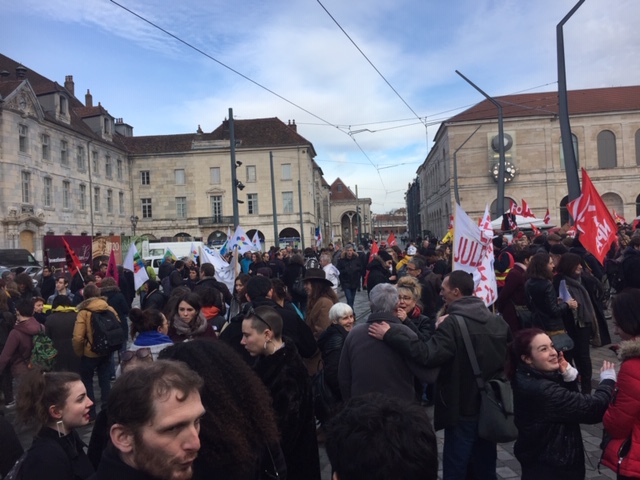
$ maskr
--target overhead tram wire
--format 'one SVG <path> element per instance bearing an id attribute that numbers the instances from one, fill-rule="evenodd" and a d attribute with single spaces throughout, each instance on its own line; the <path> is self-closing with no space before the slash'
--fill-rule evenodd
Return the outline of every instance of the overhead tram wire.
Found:
<path id="1" fill-rule="evenodd" d="M 371 66 L 405 105 L 414 115 L 414 116 L 424 124 L 425 128 L 425 134 L 427 134 L 426 118 L 424 121 L 405 100 L 380 71 L 350 36 L 335 18 L 322 3 L 320 0 L 316 1 L 355 47 L 367 61 Z"/>
<path id="2" fill-rule="evenodd" d="M 330 122 L 279 94 L 265 86 L 229 66 L 195 46 L 156 24 L 144 17 L 114 0 L 109 0 L 114 4 L 145 22 L 181 43 L 232 72 L 282 100 L 291 105 L 301 110 L 328 125 L 336 128 L 340 130 L 338 126 Z"/>
<path id="3" fill-rule="evenodd" d="M 327 125 L 335 128 L 343 133 L 348 134 L 368 161 L 376 170 L 380 178 L 382 184 L 386 192 L 386 187 L 376 166 L 358 143 L 349 132 L 342 130 L 339 126 L 332 123 L 306 109 L 272 90 L 229 66 L 217 59 L 195 46 L 156 24 L 144 17 L 114 0 L 109 0 L 114 4 L 157 29 L 186 46 L 234 73 L 291 105 L 307 113 Z"/>

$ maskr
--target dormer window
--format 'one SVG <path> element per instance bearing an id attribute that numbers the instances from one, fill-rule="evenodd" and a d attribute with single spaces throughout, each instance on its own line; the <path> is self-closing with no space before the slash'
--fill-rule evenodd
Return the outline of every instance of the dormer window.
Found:
<path id="1" fill-rule="evenodd" d="M 109 118 L 104 118 L 104 133 L 106 134 L 110 134 L 109 122 Z"/>
<path id="2" fill-rule="evenodd" d="M 60 112 L 59 110 L 60 115 L 66 116 L 68 111 L 68 105 L 66 97 L 64 95 L 60 95 Z"/>

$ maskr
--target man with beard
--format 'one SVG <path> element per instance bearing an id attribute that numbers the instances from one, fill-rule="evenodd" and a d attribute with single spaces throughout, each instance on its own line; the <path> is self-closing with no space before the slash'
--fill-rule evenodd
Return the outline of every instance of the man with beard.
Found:
<path id="1" fill-rule="evenodd" d="M 111 443 L 104 452 L 95 475 L 91 478 L 97 480 L 189 480 L 193 474 L 192 466 L 200 448 L 199 434 L 201 417 L 205 414 L 199 392 L 202 386 L 202 379 L 183 363 L 160 360 L 146 366 L 129 370 L 123 374 L 114 385 L 109 398 L 108 409 L 111 426 L 109 431 Z"/>

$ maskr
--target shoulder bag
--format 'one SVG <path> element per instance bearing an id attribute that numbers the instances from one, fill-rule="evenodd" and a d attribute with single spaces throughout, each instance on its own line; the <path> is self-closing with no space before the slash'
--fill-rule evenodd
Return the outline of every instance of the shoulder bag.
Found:
<path id="1" fill-rule="evenodd" d="M 513 394 L 509 381 L 501 375 L 486 382 L 484 382 L 465 320 L 459 317 L 455 317 L 459 325 L 467 352 L 481 396 L 478 424 L 478 437 L 496 443 L 506 443 L 517 439 L 518 431 L 514 421 Z"/>

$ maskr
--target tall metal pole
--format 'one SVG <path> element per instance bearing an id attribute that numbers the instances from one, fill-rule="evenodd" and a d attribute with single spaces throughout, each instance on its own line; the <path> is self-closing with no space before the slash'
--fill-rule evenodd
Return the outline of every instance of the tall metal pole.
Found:
<path id="1" fill-rule="evenodd" d="M 236 163 L 235 140 L 234 124 L 233 117 L 233 112 L 232 108 L 229 108 L 229 127 L 230 149 L 231 172 L 232 194 L 234 230 L 239 226 L 239 213 L 238 202 L 237 181 L 236 170 L 237 166 Z"/>
<path id="2" fill-rule="evenodd" d="M 573 145 L 568 109 L 566 73 L 564 51 L 563 26 L 584 2 L 586 0 L 579 0 L 578 2 L 557 26 L 556 30 L 557 38 L 557 57 L 558 79 L 558 97 L 559 119 L 561 134 L 563 154 L 565 163 L 565 169 L 568 191 L 568 197 L 569 201 L 573 200 L 579 197 L 581 193 L 576 159 Z"/>
<path id="3" fill-rule="evenodd" d="M 458 184 L 457 163 L 457 154 L 459 150 L 463 148 L 466 143 L 473 137 L 482 126 L 483 125 L 479 125 L 474 131 L 454 152 L 453 157 L 454 163 L 453 168 L 454 166 L 454 190 L 455 200 L 458 205 L 460 205 L 460 201 Z"/>
<path id="4" fill-rule="evenodd" d="M 272 151 L 269 152 L 270 164 L 271 181 L 272 199 L 272 211 L 274 227 L 274 245 L 279 248 L 278 226 L 277 219 L 276 193 L 275 188 L 274 172 L 273 159 L 273 155 Z"/>
<path id="5" fill-rule="evenodd" d="M 302 250 L 304 250 L 305 246 L 304 241 L 304 228 L 303 217 L 302 204 L 301 183 L 299 179 L 298 181 L 298 185 L 299 207 L 299 214 L 300 228 L 300 232 L 301 238 L 300 236 Z"/>
<path id="6" fill-rule="evenodd" d="M 357 220 L 358 234 L 356 238 L 357 240 L 356 250 L 358 245 L 362 244 L 361 238 L 362 240 L 361 221 L 360 208 L 359 204 L 358 187 L 359 186 L 355 185 L 356 195 L 356 210 Z"/>
<path id="7" fill-rule="evenodd" d="M 502 107 L 498 102 L 488 95 L 461 73 L 457 69 L 455 72 L 493 104 L 498 108 L 498 126 L 499 148 L 499 172 L 498 177 L 496 211 L 494 212 L 497 218 L 501 218 L 505 211 L 504 206 L 505 160 L 503 121 L 503 112 Z"/>

